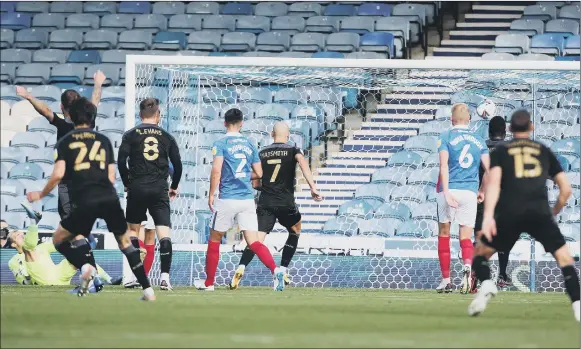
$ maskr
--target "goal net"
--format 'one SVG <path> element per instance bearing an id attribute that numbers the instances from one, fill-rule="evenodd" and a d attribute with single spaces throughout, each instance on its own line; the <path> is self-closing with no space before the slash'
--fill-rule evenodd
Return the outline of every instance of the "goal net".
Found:
<path id="1" fill-rule="evenodd" d="M 312 202 L 308 186 L 298 170 L 295 197 L 303 218 L 303 231 L 289 273 L 294 286 L 321 287 L 356 287 L 426 289 L 436 287 L 441 277 L 437 255 L 437 229 L 436 188 L 438 173 L 437 136 L 450 126 L 450 108 L 455 103 L 467 103 L 472 117 L 470 127 L 487 139 L 489 118 L 499 115 L 509 120 L 513 111 L 528 108 L 534 117 L 536 138 L 554 149 L 574 182 L 575 194 L 558 220 L 575 254 L 579 255 L 579 67 L 573 62 L 520 62 L 357 60 L 150 56 L 128 56 L 126 94 L 126 127 L 131 129 L 138 121 L 138 102 L 149 96 L 161 100 L 162 126 L 173 134 L 180 145 L 184 168 L 179 197 L 171 203 L 174 251 L 172 282 L 179 285 L 191 285 L 194 278 L 205 278 L 204 267 L 210 212 L 207 205 L 213 142 L 225 133 L 223 118 L 229 108 L 240 108 L 245 116 L 242 132 L 259 147 L 272 143 L 270 133 L 275 122 L 284 120 L 291 129 L 290 142 L 302 148 L 312 168 L 317 186 L 325 199 L 321 202 Z M 542 247 L 524 235 L 510 254 L 509 272 L 517 290 L 563 290 L 559 269 Z M 217 283 L 225 286 L 232 277 L 245 244 L 235 227 L 223 241 Z M 242 285 L 271 285 L 271 275 L 256 259 L 248 266 Z M 459 256 L 458 227 L 452 226 L 452 277 L 455 285 L 460 286 L 462 263 Z M 286 230 L 278 224 L 265 242 L 278 260 L 287 236 Z M 552 201 L 556 201 L 556 190 L 549 180 L 546 188 Z M 159 279 L 159 265 L 157 261 L 151 274 L 154 282 Z"/>

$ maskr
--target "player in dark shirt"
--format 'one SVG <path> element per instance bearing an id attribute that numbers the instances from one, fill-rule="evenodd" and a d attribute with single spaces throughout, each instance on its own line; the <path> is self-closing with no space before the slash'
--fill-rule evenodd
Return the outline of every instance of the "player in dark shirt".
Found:
<path id="1" fill-rule="evenodd" d="M 480 290 L 467 310 L 472 317 L 484 311 L 489 300 L 497 294 L 497 288 L 491 278 L 488 260 L 497 251 L 510 251 L 520 236 L 521 232 L 527 232 L 543 245 L 544 249 L 554 256 L 563 273 L 565 288 L 573 304 L 573 309 L 576 320 L 580 321 L 580 290 L 579 279 L 574 265 L 574 261 L 554 217 L 559 214 L 572 192 L 568 179 L 555 155 L 544 144 L 528 139 L 533 128 L 529 112 L 525 110 L 518 110 L 511 117 L 511 130 L 514 138 L 497 146 L 491 155 L 490 173 L 486 183 L 485 205 L 481 237 L 477 244 L 473 264 L 474 271 L 481 282 Z M 550 208 L 545 184 L 547 178 L 551 178 L 559 188 L 559 197 L 553 208 Z"/>
<path id="2" fill-rule="evenodd" d="M 322 196 L 317 191 L 309 165 L 302 152 L 298 147 L 288 144 L 290 132 L 288 125 L 283 122 L 279 122 L 274 125 L 272 135 L 274 143 L 265 147 L 259 152 L 263 173 L 262 180 L 257 180 L 259 185 L 254 185 L 260 190 L 260 194 L 256 211 L 258 220 L 259 239 L 262 243 L 267 235 L 272 231 L 277 220 L 282 225 L 287 229 L 289 235 L 283 249 L 280 267 L 285 274 L 285 283 L 289 284 L 287 269 L 296 250 L 301 228 L 301 215 L 295 203 L 295 197 L 296 165 L 299 165 L 304 177 L 311 189 L 311 194 L 314 200 L 318 202 L 322 200 Z M 240 262 L 230 286 L 231 290 L 237 288 L 243 276 L 245 268 L 252 260 L 255 254 L 248 246 L 243 252 Z"/>
<path id="3" fill-rule="evenodd" d="M 80 296 L 86 294 L 90 283 L 96 275 L 96 267 L 89 261 L 90 247 L 86 242 L 73 249 L 66 248 L 77 234 L 88 237 L 97 218 L 102 218 L 119 243 L 119 247 L 127 258 L 136 276 L 144 289 L 144 300 L 154 300 L 155 296 L 145 273 L 139 250 L 131 244 L 123 211 L 113 185 L 115 181 L 115 169 L 113 147 L 106 136 L 92 130 L 91 126 L 96 118 L 96 107 L 85 98 L 79 98 L 71 104 L 69 111 L 76 128 L 58 141 L 55 147 L 55 165 L 51 176 L 42 192 L 28 192 L 27 197 L 30 202 L 38 201 L 50 193 L 61 180 L 65 179 L 70 182 L 70 189 L 77 198 L 83 198 L 75 201 L 70 213 L 60 224 L 53 236 L 53 242 L 57 250 L 63 254 L 72 265 L 81 270 L 81 284 L 78 290 Z"/>
<path id="4" fill-rule="evenodd" d="M 162 290 L 171 290 L 169 275 L 172 259 L 172 243 L 170 237 L 171 221 L 169 200 L 175 198 L 182 173 L 182 165 L 178 145 L 173 136 L 158 126 L 160 119 L 159 100 L 152 98 L 148 98 L 140 102 L 140 116 L 142 123 L 124 134 L 118 155 L 118 168 L 127 192 L 127 202 L 126 215 L 131 233 L 132 243 L 139 249 L 138 236 L 142 223 L 147 220 L 146 214 L 148 210 L 155 224 L 158 239 L 161 269 L 161 279 L 160 286 Z M 169 168 L 170 162 L 173 166 L 172 185 L 168 187 Z M 127 165 L 127 159 L 129 163 L 129 169 Z"/>

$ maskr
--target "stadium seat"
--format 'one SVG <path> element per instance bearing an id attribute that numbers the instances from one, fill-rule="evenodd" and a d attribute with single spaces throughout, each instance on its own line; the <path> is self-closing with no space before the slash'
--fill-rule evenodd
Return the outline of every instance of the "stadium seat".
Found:
<path id="1" fill-rule="evenodd" d="M 256 112 L 256 118 L 259 119 L 278 120 L 280 121 L 284 120 L 288 120 L 290 116 L 289 110 L 285 106 L 278 104 L 264 104 L 259 107 Z"/>
<path id="2" fill-rule="evenodd" d="M 15 12 L 16 5 L 15 2 L 9 1 L 4 1 L 0 2 L 0 13 L 4 13 L 8 12 L 10 13 Z"/>
<path id="3" fill-rule="evenodd" d="M 199 1 L 201 2 L 190 2 L 187 6 L 186 13 L 190 14 L 201 15 L 206 15 L 210 14 L 215 15 L 219 14 L 219 9 L 220 5 L 216 2 L 205 2 Z"/>
<path id="4" fill-rule="evenodd" d="M 439 153 L 435 153 L 428 155 L 424 160 L 424 168 L 428 168 L 439 167 Z"/>
<path id="5" fill-rule="evenodd" d="M 53 85 L 43 85 L 41 86 L 34 86 L 29 89 L 29 92 L 38 99 L 51 103 L 54 102 L 59 102 L 60 104 L 61 89 Z"/>
<path id="6" fill-rule="evenodd" d="M 577 223 L 571 223 L 567 224 L 560 224 L 559 227 L 562 233 L 567 241 L 575 242 L 579 242 L 580 238 L 580 225 Z"/>
<path id="7" fill-rule="evenodd" d="M 83 10 L 82 12 L 86 13 L 90 13 L 102 16 L 105 15 L 115 13 L 117 12 L 117 3 L 113 2 L 87 2 L 83 4 Z"/>
<path id="8" fill-rule="evenodd" d="M 562 211 L 560 215 L 560 221 L 567 224 L 574 223 L 578 224 L 581 223 L 580 213 L 580 209 L 578 205 L 577 207 L 565 207 Z"/>
<path id="9" fill-rule="evenodd" d="M 233 3 L 226 3 L 222 8 L 221 14 L 225 15 L 234 15 L 238 16 L 249 15 L 253 15 L 253 8 L 251 3 L 250 3 L 231 2 Z"/>
<path id="10" fill-rule="evenodd" d="M 99 64 L 101 59 L 99 51 L 95 50 L 73 50 L 69 55 L 67 59 L 67 63 L 74 63 L 95 64 Z"/>
<path id="11" fill-rule="evenodd" d="M 60 217 L 58 213 L 52 212 L 45 212 L 47 213 L 43 213 L 43 218 L 38 224 L 38 228 L 40 229 L 44 229 L 52 231 L 56 230 L 58 228 L 60 221 Z"/>
<path id="12" fill-rule="evenodd" d="M 186 7 L 183 2 L 165 1 L 160 2 L 156 2 L 153 4 L 152 11 L 153 14 L 159 14 L 164 15 L 168 17 L 174 15 L 180 14 L 184 14 Z"/>
<path id="13" fill-rule="evenodd" d="M 371 182 L 378 184 L 384 183 L 397 185 L 398 186 L 402 186 L 406 184 L 407 178 L 411 174 L 411 169 L 405 166 L 395 167 L 387 167 L 381 168 L 376 171 L 372 174 L 372 178 Z"/>
<path id="14" fill-rule="evenodd" d="M 511 61 L 516 59 L 514 55 L 510 53 L 500 52 L 491 52 L 483 54 L 481 58 L 484 60 L 494 60 Z"/>
<path id="15" fill-rule="evenodd" d="M 501 34 L 496 37 L 495 42 L 495 47 L 492 49 L 496 52 L 502 52 L 515 54 L 519 54 L 528 52 L 530 47 L 530 41 L 529 37 L 523 34 Z"/>
<path id="16" fill-rule="evenodd" d="M 43 148 L 41 149 L 37 149 L 30 152 L 28 154 L 27 162 L 34 163 L 40 165 L 41 164 L 54 165 L 54 149 L 50 148 Z M 54 127 L 53 128 L 53 133 L 56 133 L 56 129 L 54 126 L 50 125 L 46 122 L 46 125 Z M 38 118 L 32 121 L 44 119 L 46 121 L 46 119 L 42 118 Z M 45 176 L 50 175 L 45 170 Z M 49 129 L 46 126 L 43 130 Z M 38 126 L 37 130 L 42 130 Z M 30 130 L 30 125 L 29 128 Z"/>
<path id="17" fill-rule="evenodd" d="M 100 29 L 96 30 L 89 31 L 85 33 L 81 49 L 95 49 L 104 50 L 113 49 L 117 46 L 118 36 L 116 31 Z"/>
<path id="18" fill-rule="evenodd" d="M 396 186 L 389 184 L 378 184 L 373 183 L 369 184 L 365 184 L 357 188 L 354 197 L 355 199 L 376 200 L 383 202 L 387 202 L 388 201 L 392 191 L 395 190 Z"/>
<path id="19" fill-rule="evenodd" d="M 328 33 L 332 33 L 338 31 L 340 23 L 339 19 L 335 17 L 323 16 L 314 16 L 308 18 L 306 22 L 305 31 L 307 32 Z"/>
<path id="20" fill-rule="evenodd" d="M 425 26 L 426 18 L 426 9 L 423 5 L 419 4 L 396 4 L 392 9 L 392 16 L 398 16 L 409 20 L 410 24 L 410 28 L 411 32 L 410 37 L 411 42 L 416 43 L 420 42 L 420 35 L 423 31 L 423 27 Z"/>
<path id="21" fill-rule="evenodd" d="M 413 151 L 403 150 L 391 156 L 388 161 L 388 166 L 407 166 L 413 169 L 417 169 L 422 165 L 423 161 L 421 155 Z"/>
<path id="22" fill-rule="evenodd" d="M 579 139 L 571 138 L 566 139 L 558 140 L 551 145 L 551 149 L 555 154 L 559 154 L 567 158 L 571 162 L 580 157 L 580 148 L 581 148 Z"/>
<path id="23" fill-rule="evenodd" d="M 374 21 L 370 21 L 368 17 L 352 16 L 354 17 L 348 17 L 342 20 L 340 26 L 340 30 L 343 32 L 351 32 L 363 35 L 364 34 L 369 33 L 374 31 Z"/>
<path id="24" fill-rule="evenodd" d="M 224 134 L 226 133 L 226 129 L 224 127 L 224 121 L 221 119 L 215 119 L 217 120 L 212 120 L 208 122 L 204 128 L 204 132 L 210 134 Z"/>
<path id="25" fill-rule="evenodd" d="M 337 235 L 352 236 L 357 235 L 358 229 L 358 225 L 357 221 L 349 218 L 343 217 L 333 217 L 325 223 L 322 232 L 324 234 Z"/>
<path id="26" fill-rule="evenodd" d="M 561 99 L 560 103 L 562 107 L 567 109 L 572 108 L 579 109 L 580 105 L 580 96 L 579 92 L 569 92 L 562 96 Z"/>
<path id="27" fill-rule="evenodd" d="M 450 127 L 450 122 L 446 121 L 439 121 L 435 120 L 437 121 L 429 121 L 420 126 L 419 130 L 419 134 L 422 135 L 439 137 L 440 134 L 444 131 Z"/>
<path id="28" fill-rule="evenodd" d="M 208 51 L 216 51 L 219 49 L 221 41 L 221 34 L 216 32 L 210 31 L 202 31 L 198 32 L 193 32 L 189 35 L 187 49 L 193 50 Z"/>
<path id="29" fill-rule="evenodd" d="M 119 6 L 118 13 L 131 14 L 146 14 L 151 13 L 151 2 L 123 1 L 120 1 Z"/>
<path id="30" fill-rule="evenodd" d="M 0 28 L 6 29 L 17 30 L 31 27 L 31 16 L 27 14 L 23 13 L 18 13 L 15 12 L 11 13 L 0 13 Z"/>
<path id="31" fill-rule="evenodd" d="M 283 16 L 287 15 L 288 7 L 285 3 L 279 2 L 260 2 L 255 5 L 255 15 L 260 16 L 272 17 Z"/>
<path id="32" fill-rule="evenodd" d="M 372 219 L 359 222 L 359 235 L 363 236 L 372 237 L 392 238 L 395 234 L 395 230 L 403 223 L 399 220 L 391 218 L 377 219 Z"/>
<path id="33" fill-rule="evenodd" d="M 516 60 L 523 61 L 553 61 L 554 57 L 545 54 L 537 53 L 527 53 L 516 56 Z"/>
<path id="34" fill-rule="evenodd" d="M 32 22 L 32 27 L 41 30 L 49 31 L 59 29 L 63 29 L 65 26 L 65 16 L 61 14 L 57 13 L 41 13 L 34 16 Z"/>
<path id="35" fill-rule="evenodd" d="M 374 16 L 378 17 L 382 16 L 387 17 L 391 15 L 393 5 L 389 4 L 377 3 L 362 3 L 359 7 L 357 13 L 358 16 Z"/>
<path id="36" fill-rule="evenodd" d="M 422 185 L 407 185 L 403 186 L 394 188 L 391 194 L 391 201 L 399 201 L 412 202 L 418 204 L 424 203 L 427 198 L 427 194 L 426 187 Z M 414 207 L 411 211 L 413 212 Z"/>
<path id="37" fill-rule="evenodd" d="M 258 34 L 256 45 L 256 51 L 281 52 L 286 51 L 290 46 L 290 36 L 288 33 L 272 32 L 265 33 Z"/>
<path id="38" fill-rule="evenodd" d="M 152 49 L 167 50 L 178 50 L 185 49 L 186 45 L 186 34 L 182 32 L 159 32 L 155 35 L 152 46 Z"/>
<path id="39" fill-rule="evenodd" d="M 427 169 L 418 169 L 412 172 L 408 178 L 407 184 L 411 185 L 415 185 L 430 186 L 435 188 L 438 181 L 439 172 L 439 168 L 434 167 Z"/>
<path id="40" fill-rule="evenodd" d="M 3 84 L 12 84 L 14 80 L 16 73 L 16 69 L 19 64 L 15 63 L 8 63 L 0 62 L 0 82 Z"/>
<path id="41" fill-rule="evenodd" d="M 412 220 L 430 220 L 437 221 L 438 219 L 437 214 L 438 210 L 437 208 L 437 204 L 433 202 L 427 202 L 419 205 L 415 207 L 415 208 L 412 212 Z"/>
<path id="42" fill-rule="evenodd" d="M 80 85 L 85 77 L 86 64 L 67 63 L 54 66 L 50 73 L 49 82 L 52 83 L 64 83 L 64 82 L 77 84 Z"/>
<path id="43" fill-rule="evenodd" d="M 424 154 L 426 156 L 432 153 L 437 152 L 437 141 L 435 137 L 421 135 L 410 138 L 406 141 L 404 145 L 404 149 L 409 151 L 413 151 L 420 154 L 420 155 Z"/>
<path id="44" fill-rule="evenodd" d="M 571 163 L 570 170 L 573 172 L 580 172 L 580 159 L 578 158 Z"/>
<path id="45" fill-rule="evenodd" d="M 28 29 L 22 29 L 16 32 L 13 48 L 36 49 L 42 49 L 46 47 L 48 40 L 48 35 L 46 31 L 39 30 L 34 28 Z"/>
<path id="46" fill-rule="evenodd" d="M 28 219 L 25 212 L 10 212 L 10 213 L 6 213 L 2 215 L 3 219 L 6 221 L 9 226 L 10 229 L 14 229 L 21 230 L 24 228 L 24 222 Z"/>
<path id="47" fill-rule="evenodd" d="M 375 52 L 387 55 L 387 58 L 394 58 L 394 38 L 393 34 L 389 33 L 381 32 L 377 32 L 373 33 L 368 33 L 362 36 L 360 42 L 360 51 L 368 51 Z"/>
<path id="48" fill-rule="evenodd" d="M 202 21 L 201 17 L 198 17 L 194 15 L 188 14 L 178 14 L 170 17 L 168 25 L 168 31 L 175 32 L 183 32 L 188 34 L 196 31 L 200 31 L 202 27 Z"/>
<path id="49" fill-rule="evenodd" d="M 58 212 L 58 197 L 52 197 L 50 198 L 44 202 L 42 210 L 44 211 L 42 212 Z"/>
<path id="50" fill-rule="evenodd" d="M 154 34 L 158 32 L 167 30 L 167 24 L 168 20 L 164 15 L 156 14 L 145 14 L 141 15 L 135 15 L 134 28 L 135 30 L 139 30 L 147 32 L 150 34 Z M 123 33 L 120 34 L 123 35 Z"/>
<path id="51" fill-rule="evenodd" d="M 297 16 L 279 16 L 281 17 L 276 17 L 272 19 L 271 27 L 271 31 L 274 32 L 284 33 L 292 35 L 303 32 L 306 26 L 306 23 L 305 19 Z"/>
<path id="52" fill-rule="evenodd" d="M 82 32 L 85 31 L 85 32 L 90 30 L 99 28 L 99 23 L 100 17 L 94 14 L 84 13 L 78 14 L 72 14 L 67 17 L 66 24 L 66 28 L 77 31 L 82 37 Z"/>
<path id="53" fill-rule="evenodd" d="M 254 50 L 256 43 L 256 35 L 252 33 L 246 32 L 231 32 L 223 35 L 220 47 L 222 51 L 227 52 L 234 52 L 249 51 Z"/>
<path id="54" fill-rule="evenodd" d="M 552 34 L 548 33 L 546 34 L 540 34 L 533 37 L 531 41 L 530 52 L 533 53 L 539 53 L 556 55 L 560 55 L 564 52 L 565 46 L 565 40 L 564 36 L 557 34 Z"/>
<path id="55" fill-rule="evenodd" d="M 351 4 L 330 4 L 325 8 L 324 13 L 325 16 L 345 16 L 343 17 L 355 16 L 357 15 L 357 11 L 355 6 Z"/>
<path id="56" fill-rule="evenodd" d="M 579 4 L 574 4 L 570 5 L 564 6 L 560 8 L 558 17 L 561 18 L 565 18 L 569 19 L 578 20 L 580 17 L 580 9 Z"/>
<path id="57" fill-rule="evenodd" d="M 61 13 L 68 14 L 79 13 L 83 12 L 83 3 L 81 2 L 54 2 L 50 4 L 50 13 Z"/>
<path id="58" fill-rule="evenodd" d="M 106 119 L 100 119 L 100 121 L 97 125 L 97 129 L 99 132 L 116 133 L 123 134 L 125 130 L 125 123 L 124 119 L 116 118 L 110 118 Z"/>
<path id="59" fill-rule="evenodd" d="M 238 92 L 238 100 L 242 102 L 253 102 L 260 103 L 264 104 L 272 102 L 272 94 L 270 89 L 259 87 L 247 87 L 245 88 L 241 88 Z"/>
<path id="60" fill-rule="evenodd" d="M 257 34 L 270 31 L 270 20 L 268 17 L 260 16 L 239 16 L 236 22 L 236 31 L 249 32 Z"/>
<path id="61" fill-rule="evenodd" d="M 118 49 L 139 50 L 144 50 L 149 49 L 152 43 L 152 36 L 150 32 L 146 30 L 130 30 L 122 32 L 119 36 Z"/>
<path id="62" fill-rule="evenodd" d="M 74 50 L 80 48 L 83 40 L 83 34 L 81 30 L 75 29 L 64 29 L 62 30 L 58 30 L 51 32 L 49 41 L 48 48 L 57 49 L 65 49 Z"/>
<path id="63" fill-rule="evenodd" d="M 292 37 L 290 47 L 291 51 L 312 52 L 316 52 L 322 50 L 325 45 L 325 35 L 320 33 L 298 33 Z"/>
<path id="64" fill-rule="evenodd" d="M 540 19 L 545 21 L 557 18 L 557 8 L 552 5 L 537 4 L 535 5 L 530 5 L 525 8 L 523 14 L 523 18 L 527 18 Z"/>
<path id="65" fill-rule="evenodd" d="M 311 58 L 312 54 L 313 53 L 294 51 L 287 51 L 279 53 L 277 57 L 288 58 Z"/>
<path id="66" fill-rule="evenodd" d="M 7 49 L 1 51 L 3 63 L 4 62 L 26 64 L 24 63 L 30 63 L 32 54 L 30 50 L 26 49 Z"/>
<path id="67" fill-rule="evenodd" d="M 41 50 L 37 50 L 33 51 L 32 56 L 32 62 L 35 63 L 56 64 L 60 64 L 65 63 L 66 59 L 69 55 L 69 51 L 65 50 L 53 49 L 45 49 Z"/>
<path id="68" fill-rule="evenodd" d="M 566 55 L 574 55 L 579 56 L 580 52 L 580 42 L 581 40 L 579 35 L 574 35 L 567 38 L 564 53 Z"/>
<path id="69" fill-rule="evenodd" d="M 385 58 L 384 56 L 378 53 L 374 52 L 352 52 L 346 54 L 345 58 L 352 59 L 381 59 Z"/>
<path id="70" fill-rule="evenodd" d="M 1 28 L 0 31 L 0 49 L 6 49 L 12 47 L 12 46 L 14 42 L 15 35 L 13 30 L 11 29 Z"/>
<path id="71" fill-rule="evenodd" d="M 116 112 L 118 108 L 117 104 L 113 103 L 100 103 L 98 106 L 97 113 L 97 117 L 101 119 L 105 118 L 112 118 L 116 117 Z"/>
<path id="72" fill-rule="evenodd" d="M 15 134 L 10 143 L 11 148 L 12 147 L 29 148 L 33 148 L 37 149 L 45 147 L 46 141 L 43 137 L 39 137 L 33 133 L 25 132 Z"/>
<path id="73" fill-rule="evenodd" d="M 4 164 L 0 164 L 0 179 L 7 179 L 8 177 L 8 167 Z M 1 205 L 0 203 L 0 212 L 4 212 L 5 206 L 5 204 L 3 200 Z"/>
<path id="74" fill-rule="evenodd" d="M 26 64 L 20 65 L 16 73 L 14 80 L 14 84 L 47 84 L 48 80 L 51 69 L 51 67 L 45 64 L 37 63 Z"/>
<path id="75" fill-rule="evenodd" d="M 364 200 L 359 199 L 355 199 L 346 202 L 339 207 L 337 215 L 354 219 L 369 219 L 373 218 L 373 213 L 374 209 L 373 206 Z"/>
<path id="76" fill-rule="evenodd" d="M 202 24 L 202 30 L 207 31 L 211 31 L 222 34 L 235 30 L 235 17 L 231 16 L 219 15 L 209 15 L 204 17 Z"/>
<path id="77" fill-rule="evenodd" d="M 122 50 L 107 50 L 102 53 L 101 63 L 110 63 L 125 64 L 126 59 L 126 55 L 130 54 L 131 52 L 132 51 Z"/>
<path id="78" fill-rule="evenodd" d="M 43 170 L 37 165 L 33 163 L 22 163 L 16 165 L 10 169 L 9 174 L 9 179 L 22 179 L 39 180 L 43 178 Z"/>
<path id="79" fill-rule="evenodd" d="M 437 235 L 438 230 L 438 226 L 437 221 L 431 220 L 410 220 L 403 223 L 396 231 L 396 237 L 415 238 L 428 238 Z"/>
<path id="80" fill-rule="evenodd" d="M 412 212 L 408 206 L 401 202 L 387 202 L 376 209 L 374 214 L 374 218 L 391 218 L 399 220 L 403 222 L 411 218 Z"/>
<path id="81" fill-rule="evenodd" d="M 288 9 L 288 14 L 292 16 L 307 17 L 317 16 L 322 14 L 322 7 L 319 3 L 313 2 L 301 2 L 297 3 L 291 3 Z"/>
<path id="82" fill-rule="evenodd" d="M 112 14 L 108 15 L 102 16 L 100 29 L 110 31 L 117 33 L 127 30 L 133 29 L 134 16 L 130 14 Z M 118 41 L 115 39 L 115 43 Z"/>
<path id="83" fill-rule="evenodd" d="M 579 35 L 579 21 L 574 20 L 570 19 L 555 19 L 550 21 L 546 23 L 545 32 L 548 33 L 561 34 L 567 37 L 574 35 Z"/>
<path id="84" fill-rule="evenodd" d="M 329 51 L 346 52 L 350 52 L 357 51 L 359 47 L 359 42 L 360 38 L 358 34 L 354 33 L 333 33 L 328 36 L 325 49 Z"/>
<path id="85" fill-rule="evenodd" d="M 543 34 L 545 30 L 545 23 L 540 19 L 524 18 L 526 19 L 519 19 L 515 20 L 511 23 L 509 33 L 520 34 L 526 35 L 530 37 L 539 34 Z"/>
<path id="86" fill-rule="evenodd" d="M 340 52 L 337 52 L 328 51 L 324 52 L 314 52 L 311 56 L 311 58 L 328 58 L 341 59 L 345 58 L 344 54 Z"/>
<path id="87" fill-rule="evenodd" d="M 0 153 L 1 154 L 0 158 L 0 162 L 9 168 L 17 164 L 26 162 L 26 158 L 27 154 L 24 150 L 17 147 L 8 147 L 2 146 Z"/>
<path id="88" fill-rule="evenodd" d="M 16 2 L 15 11 L 17 12 L 30 13 L 34 14 L 35 13 L 39 13 L 48 12 L 49 10 L 49 5 L 47 2 L 35 1 L 31 1 L 29 2 Z"/>

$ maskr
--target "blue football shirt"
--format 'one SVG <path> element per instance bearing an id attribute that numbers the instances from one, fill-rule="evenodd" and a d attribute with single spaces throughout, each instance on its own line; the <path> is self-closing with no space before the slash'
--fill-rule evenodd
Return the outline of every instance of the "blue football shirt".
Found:
<path id="1" fill-rule="evenodd" d="M 217 140 L 214 144 L 212 150 L 214 157 L 223 157 L 224 159 L 219 187 L 219 195 L 220 199 L 234 199 L 238 200 L 253 199 L 254 195 L 251 179 L 252 168 L 252 164 L 260 163 L 257 149 L 248 138 L 244 137 L 239 133 L 227 133 L 224 137 Z"/>
<path id="2" fill-rule="evenodd" d="M 438 142 L 438 152 L 447 151 L 449 155 L 448 163 L 449 167 L 449 189 L 454 189 L 469 190 L 474 192 L 478 192 L 479 186 L 479 171 L 481 160 L 481 154 L 488 154 L 488 148 L 484 140 L 477 134 L 473 132 L 466 126 L 456 126 L 451 129 L 442 133 Z"/>

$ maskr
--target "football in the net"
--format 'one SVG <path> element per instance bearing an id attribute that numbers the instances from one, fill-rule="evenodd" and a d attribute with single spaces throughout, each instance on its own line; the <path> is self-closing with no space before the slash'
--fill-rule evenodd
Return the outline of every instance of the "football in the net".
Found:
<path id="1" fill-rule="evenodd" d="M 491 118 L 495 116 L 494 114 L 496 109 L 496 105 L 493 101 L 486 99 L 488 100 L 485 100 L 477 106 L 477 114 L 482 118 L 486 119 Z"/>

